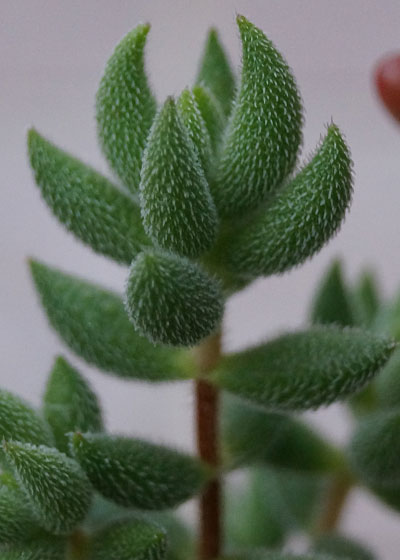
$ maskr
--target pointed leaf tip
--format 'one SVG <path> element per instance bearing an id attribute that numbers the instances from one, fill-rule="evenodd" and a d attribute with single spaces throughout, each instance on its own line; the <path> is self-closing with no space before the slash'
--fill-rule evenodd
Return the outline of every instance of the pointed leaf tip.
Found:
<path id="1" fill-rule="evenodd" d="M 316 409 L 321 406 L 326 406 L 337 400 L 343 400 L 362 388 L 380 369 L 387 362 L 396 345 L 389 339 L 355 329 L 342 329 L 335 327 L 316 327 L 307 331 L 287 334 L 252 349 L 225 357 L 214 375 L 214 381 L 218 386 L 267 409 L 281 411 Z"/>
<path id="2" fill-rule="evenodd" d="M 90 484 L 86 476 L 77 463 L 62 453 L 52 448 L 14 442 L 8 442 L 5 448 L 7 458 L 13 468 L 19 484 L 41 525 L 47 530 L 55 534 L 67 534 L 81 522 L 88 511 L 91 499 L 91 493 Z"/>
<path id="3" fill-rule="evenodd" d="M 285 188 L 278 192 L 267 207 L 259 212 L 249 225 L 244 227 L 232 240 L 228 253 L 229 266 L 237 274 L 241 274 L 248 279 L 263 275 L 282 273 L 302 263 L 319 251 L 338 230 L 350 204 L 352 192 L 352 163 L 349 151 L 344 139 L 336 125 L 330 125 L 326 135 L 314 157 Z"/>
<path id="4" fill-rule="evenodd" d="M 137 439 L 99 434 L 86 434 L 72 437 L 73 451 L 78 461 L 86 473 L 95 489 L 107 498 L 125 507 L 135 507 L 140 509 L 157 510 L 175 507 L 198 493 L 207 479 L 207 472 L 204 466 L 196 459 L 182 453 Z"/>
<path id="5" fill-rule="evenodd" d="M 155 250 L 140 254 L 132 264 L 127 282 L 125 304 L 129 316 L 136 329 L 153 342 L 178 346 L 193 346 L 210 334 L 217 328 L 222 316 L 224 301 L 219 283 L 205 272 L 199 265 L 185 258 Z"/>
<path id="6" fill-rule="evenodd" d="M 138 190 L 142 156 L 148 134 L 156 111 L 156 104 L 148 84 L 144 68 L 144 49 L 146 38 L 150 28 L 148 24 L 137 26 L 134 30 L 127 34 L 117 46 L 107 65 L 97 93 L 96 106 L 96 113 L 100 143 L 104 153 L 111 167 L 126 186 L 133 192 Z"/>
<path id="7" fill-rule="evenodd" d="M 162 381 L 187 378 L 186 367 L 183 363 L 182 351 L 169 348 L 156 347 L 147 340 L 136 333 L 125 311 L 122 299 L 116 294 L 36 261 L 31 261 L 31 269 L 33 280 L 50 323 L 67 345 L 76 353 L 90 363 L 106 371 L 125 378 L 134 378 L 149 381 Z"/>
<path id="8" fill-rule="evenodd" d="M 101 410 L 96 396 L 87 382 L 80 373 L 67 362 L 63 357 L 59 356 L 56 360 L 49 377 L 44 398 L 44 415 L 52 430 L 55 437 L 57 448 L 67 454 L 68 448 L 68 439 L 67 434 L 76 430 L 101 432 L 103 428 Z"/>
<path id="9" fill-rule="evenodd" d="M 302 110 L 301 102 L 294 77 L 284 59 L 265 35 L 245 18 L 239 16 L 238 21 L 242 43 L 243 63 L 241 82 L 232 113 L 224 139 L 220 161 L 212 188 L 212 193 L 220 214 L 229 217 L 241 215 L 256 208 L 273 192 L 278 188 L 294 168 L 301 142 Z"/>
<path id="10" fill-rule="evenodd" d="M 45 201 L 53 213 L 68 230 L 96 252 L 112 258 L 118 262 L 129 264 L 143 246 L 149 245 L 149 240 L 145 234 L 141 221 L 139 206 L 129 197 L 116 188 L 111 182 L 93 169 L 54 145 L 33 129 L 28 132 L 28 149 L 31 166 L 34 172 L 36 182 Z"/>
<path id="11" fill-rule="evenodd" d="M 217 214 L 204 173 L 199 160 L 197 151 L 179 115 L 173 99 L 169 97 L 156 117 L 150 133 L 144 157 L 140 186 L 140 197 L 143 223 L 147 233 L 156 244 L 163 248 L 185 256 L 196 257 L 210 247 L 217 233 Z"/>

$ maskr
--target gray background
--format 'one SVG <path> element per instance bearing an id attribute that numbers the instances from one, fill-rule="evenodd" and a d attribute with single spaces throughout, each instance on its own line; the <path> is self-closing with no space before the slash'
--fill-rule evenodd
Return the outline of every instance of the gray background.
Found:
<path id="1" fill-rule="evenodd" d="M 147 50 L 147 67 L 159 99 L 168 94 L 178 94 L 183 87 L 191 83 L 207 27 L 216 24 L 235 64 L 239 64 L 240 52 L 234 17 L 237 12 L 245 14 L 272 38 L 291 64 L 300 86 L 306 110 L 304 157 L 313 149 L 331 116 L 344 132 L 352 149 L 356 176 L 353 208 L 337 238 L 311 262 L 284 277 L 260 280 L 227 304 L 225 346 L 233 350 L 256 342 L 276 332 L 303 324 L 314 284 L 333 255 L 342 255 L 351 279 L 368 263 L 380 268 L 382 288 L 390 295 L 400 283 L 399 252 L 399 221 L 400 191 L 399 130 L 378 104 L 371 83 L 371 70 L 378 56 L 400 47 L 400 4 L 398 0 L 374 1 L 363 0 L 197 1 L 74 1 L 0 0 L 0 137 L 1 181 L 0 232 L 1 284 L 0 294 L 1 354 L 0 384 L 38 403 L 54 354 L 67 351 L 49 329 L 34 296 L 25 262 L 27 254 L 121 290 L 126 271 L 85 249 L 60 227 L 41 202 L 26 162 L 25 131 L 32 124 L 55 142 L 106 172 L 96 141 L 93 113 L 95 91 L 105 63 L 117 41 L 141 20 L 153 23 Z M 191 395 L 190 386 L 155 387 L 117 381 L 83 365 L 76 357 L 72 363 L 83 367 L 101 396 L 110 430 L 133 432 L 190 449 L 192 445 Z M 389 514 L 370 497 L 359 492 L 352 496 L 342 523 L 353 535 L 366 538 L 386 560 L 398 558 L 399 519 Z M 336 441 L 345 441 L 350 422 L 338 405 L 309 416 Z"/>

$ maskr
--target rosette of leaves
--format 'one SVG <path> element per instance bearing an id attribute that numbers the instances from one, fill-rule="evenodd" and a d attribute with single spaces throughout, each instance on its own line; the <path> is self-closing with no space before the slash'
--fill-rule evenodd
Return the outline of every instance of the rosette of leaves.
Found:
<path id="1" fill-rule="evenodd" d="M 286 61 L 266 35 L 241 15 L 237 19 L 242 47 L 242 69 L 238 84 L 215 29 L 209 35 L 194 86 L 158 105 L 146 76 L 144 54 L 149 25 L 139 25 L 119 43 L 107 64 L 96 97 L 97 129 L 101 148 L 112 172 L 108 178 L 32 130 L 28 134 L 28 152 L 35 180 L 47 205 L 65 228 L 92 250 L 129 268 L 123 295 L 36 261 L 30 261 L 33 280 L 50 323 L 68 347 L 87 362 L 118 377 L 150 382 L 194 380 L 206 384 L 213 395 L 221 391 L 235 395 L 240 405 L 224 413 L 221 441 L 222 470 L 261 464 L 261 473 L 250 485 L 250 493 L 265 483 L 270 489 L 279 479 L 281 510 L 304 529 L 313 515 L 319 486 L 306 477 L 324 476 L 342 468 L 342 456 L 291 413 L 322 407 L 360 391 L 386 363 L 395 347 L 392 339 L 348 324 L 348 319 L 285 334 L 238 353 L 207 356 L 207 342 L 219 340 L 226 298 L 259 277 L 285 273 L 315 255 L 337 232 L 349 207 L 352 193 L 352 164 L 349 149 L 339 128 L 331 122 L 310 159 L 298 167 L 302 137 L 303 111 L 297 84 Z M 56 363 L 47 388 L 42 420 L 27 406 L 8 396 L 0 406 L 6 467 L 14 473 L 16 490 L 25 496 L 29 513 L 45 538 L 58 538 L 76 558 L 142 559 L 185 558 L 192 547 L 185 544 L 186 554 L 174 549 L 174 536 L 168 551 L 160 510 L 170 509 L 198 494 L 210 480 L 217 485 L 220 469 L 169 448 L 141 440 L 105 434 L 96 395 L 74 368 L 61 358 Z M 282 544 L 294 523 L 276 521 L 275 544 Z M 270 542 L 250 532 L 245 544 L 254 548 Z M 305 499 L 285 509 L 282 504 L 293 490 Z M 301 471 L 298 486 L 282 474 L 282 469 Z M 271 514 L 257 503 L 248 507 L 271 520 Z M 372 320 L 372 311 L 366 309 L 362 324 Z M 17 420 L 14 424 L 7 420 L 10 409 Z M 263 444 L 272 434 L 272 445 Z"/>

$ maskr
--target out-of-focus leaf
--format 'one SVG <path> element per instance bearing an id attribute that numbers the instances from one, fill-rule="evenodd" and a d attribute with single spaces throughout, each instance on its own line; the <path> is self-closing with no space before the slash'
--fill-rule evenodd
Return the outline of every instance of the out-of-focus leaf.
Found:
<path id="1" fill-rule="evenodd" d="M 312 547 L 312 552 L 323 554 L 325 554 L 335 559 L 342 560 L 374 560 L 376 559 L 375 555 L 362 544 L 346 536 L 334 533 L 321 536 L 315 541 Z"/>

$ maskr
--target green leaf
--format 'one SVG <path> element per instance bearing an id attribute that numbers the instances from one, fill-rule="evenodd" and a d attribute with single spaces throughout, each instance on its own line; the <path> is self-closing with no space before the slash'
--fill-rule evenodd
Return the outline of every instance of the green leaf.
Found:
<path id="1" fill-rule="evenodd" d="M 28 442 L 36 444 L 45 444 L 50 445 L 54 442 L 48 426 L 45 422 L 34 410 L 30 405 L 18 397 L 7 391 L 0 390 L 0 440 L 15 440 L 23 442 Z"/>
<path id="2" fill-rule="evenodd" d="M 380 373 L 375 382 L 377 398 L 377 403 L 380 408 L 385 409 L 397 407 L 400 407 L 400 349 L 397 349 Z"/>
<path id="3" fill-rule="evenodd" d="M 390 302 L 382 306 L 376 316 L 372 326 L 377 331 L 386 333 L 394 337 L 395 339 L 400 341 L 400 293 L 398 293 Z"/>
<path id="4" fill-rule="evenodd" d="M 217 328 L 222 316 L 224 303 L 220 285 L 217 280 L 207 274 L 198 264 L 175 255 L 154 250 L 141 253 L 132 264 L 127 282 L 126 295 L 126 308 L 130 318 L 138 331 L 153 342 L 173 345 L 192 346 L 210 334 Z"/>
<path id="5" fill-rule="evenodd" d="M 27 443 L 5 442 L 3 447 L 8 459 L 14 470 L 17 480 L 37 518 L 42 527 L 55 534 L 68 534 L 83 520 L 89 508 L 91 497 L 90 483 L 84 473 L 76 462 L 57 450 L 43 446 L 35 446 Z"/>
<path id="6" fill-rule="evenodd" d="M 279 187 L 295 166 L 301 141 L 302 111 L 301 101 L 293 75 L 281 55 L 261 31 L 242 16 L 237 17 L 242 42 L 243 62 L 241 84 L 226 134 L 221 154 L 221 160 L 212 189 L 213 196 L 220 214 L 226 216 L 240 215 L 254 209 Z"/>
<path id="7" fill-rule="evenodd" d="M 146 231 L 153 241 L 161 247 L 185 256 L 196 257 L 210 247 L 216 237 L 218 221 L 216 211 L 203 170 L 200 164 L 196 149 L 178 113 L 173 98 L 168 98 L 155 120 L 149 136 L 147 147 L 144 156 L 140 187 L 140 195 L 143 223 Z"/>
<path id="8" fill-rule="evenodd" d="M 105 156 L 111 166 L 123 183 L 133 192 L 137 191 L 139 184 L 142 156 L 146 141 L 156 110 L 156 103 L 148 85 L 144 69 L 144 48 L 150 25 L 139 25 L 124 37 L 117 46 L 107 65 L 97 93 L 96 112 L 99 139 Z"/>
<path id="9" fill-rule="evenodd" d="M 67 548 L 67 544 L 65 540 L 52 537 L 49 537 L 40 539 L 28 544 L 18 544 L 11 546 L 0 547 L 0 554 L 1 560 L 65 560 Z"/>
<path id="10" fill-rule="evenodd" d="M 25 497 L 18 488 L 13 486 L 2 483 L 0 486 L 0 544 L 17 544 L 23 541 L 30 540 L 40 529 L 30 508 L 27 506 Z"/>
<path id="11" fill-rule="evenodd" d="M 351 302 L 351 298 L 343 276 L 342 265 L 339 260 L 335 260 L 331 265 L 324 275 L 318 287 L 312 303 L 311 316 L 311 321 L 315 324 L 336 324 L 342 326 L 354 326 L 355 320 Z"/>
<path id="12" fill-rule="evenodd" d="M 155 346 L 135 332 L 124 309 L 122 300 L 118 295 L 38 262 L 32 261 L 31 268 L 33 278 L 44 308 L 51 324 L 68 346 L 88 362 L 102 369 L 122 377 L 153 381 L 160 381 L 185 378 L 186 374 L 183 368 L 182 360 L 184 356 L 179 351 Z"/>
<path id="13" fill-rule="evenodd" d="M 97 398 L 88 383 L 77 370 L 70 365 L 63 357 L 59 356 L 56 360 L 49 377 L 44 398 L 44 415 L 52 429 L 58 449 L 68 454 L 69 447 L 67 433 L 77 431 L 102 431 L 103 425 L 101 411 Z"/>
<path id="14" fill-rule="evenodd" d="M 379 287 L 373 273 L 369 271 L 364 271 L 360 276 L 353 292 L 353 303 L 355 310 L 358 324 L 365 327 L 369 327 L 372 325 L 381 305 L 381 299 Z"/>
<path id="15" fill-rule="evenodd" d="M 209 170 L 211 161 L 211 139 L 205 122 L 193 93 L 187 88 L 181 93 L 177 103 L 178 112 L 188 132 L 189 137 L 194 145 L 201 164 L 204 171 L 207 174 Z"/>
<path id="16" fill-rule="evenodd" d="M 259 549 L 243 554 L 235 554 L 234 560 L 336 560 L 330 556 L 315 554 L 296 555 L 289 553 L 278 552 L 272 551 L 268 551 L 263 549 Z"/>
<path id="17" fill-rule="evenodd" d="M 197 84 L 207 87 L 217 99 L 226 115 L 230 113 L 233 98 L 235 89 L 235 79 L 226 54 L 218 36 L 216 29 L 212 28 L 209 31 L 196 80 Z"/>
<path id="18" fill-rule="evenodd" d="M 171 508 L 187 500 L 199 492 L 207 477 L 205 467 L 194 458 L 162 446 L 155 445 L 141 440 L 100 434 L 75 434 L 71 441 L 75 456 L 87 474 L 94 488 L 104 496 L 123 506 L 150 510 Z"/>
<path id="19" fill-rule="evenodd" d="M 158 526 L 150 523 L 142 519 L 131 519 L 131 520 L 114 524 L 94 536 L 91 551 L 91 560 L 161 560 L 166 557 L 167 541 L 165 531 Z"/>
<path id="20" fill-rule="evenodd" d="M 359 390 L 373 377 L 386 362 L 396 346 L 391 340 L 354 329 L 342 330 L 336 327 L 316 327 L 306 331 L 284 335 L 264 344 L 246 351 L 226 356 L 210 379 L 218 386 L 265 408 L 278 411 L 315 409 L 319 407 L 347 397 Z"/>
<path id="21" fill-rule="evenodd" d="M 352 466 L 366 484 L 383 487 L 387 486 L 400 485 L 400 413 L 398 409 L 371 414 L 360 422 L 353 436 L 350 447 L 349 454 Z"/>
<path id="22" fill-rule="evenodd" d="M 340 466 L 341 460 L 338 452 L 321 437 L 303 422 L 291 417 L 265 411 L 249 405 L 236 398 L 224 398 L 222 421 L 222 446 L 227 466 L 235 467 L 247 464 L 262 463 L 277 467 L 312 473 L 323 472 L 328 472 Z"/>
<path id="23" fill-rule="evenodd" d="M 348 149 L 337 127 L 332 124 L 329 128 L 326 136 L 314 157 L 285 188 L 279 191 L 264 210 L 263 208 L 254 219 L 234 236 L 228 249 L 227 261 L 232 270 L 250 279 L 260 275 L 269 275 L 284 272 L 302 263 L 320 250 L 323 246 L 337 231 L 343 219 L 350 202 L 352 191 L 352 166 Z"/>
<path id="24" fill-rule="evenodd" d="M 194 537 L 190 529 L 178 516 L 178 515 L 171 512 L 166 512 L 153 512 L 146 514 L 146 518 L 153 522 L 158 524 L 164 528 L 167 534 L 168 548 L 167 546 L 166 560 L 187 560 L 195 558 L 195 544 Z"/>
<path id="25" fill-rule="evenodd" d="M 330 555 L 333 559 L 353 560 L 375 560 L 375 555 L 360 543 L 348 537 L 333 533 L 320 536 L 313 544 L 312 551 L 317 553 Z"/>
<path id="26" fill-rule="evenodd" d="M 31 129 L 28 134 L 28 147 L 31 165 L 35 174 L 35 179 L 47 204 L 55 215 L 67 229 L 96 252 L 108 256 L 123 264 L 129 264 L 143 246 L 149 245 L 149 241 L 145 234 L 141 221 L 139 206 L 128 196 L 121 192 L 104 177 L 72 156 L 61 150 Z"/>
<path id="27" fill-rule="evenodd" d="M 221 106 L 208 88 L 198 85 L 193 87 L 192 91 L 198 107 L 205 123 L 209 134 L 213 150 L 216 151 L 219 145 L 220 140 L 225 124 L 225 118 L 223 114 Z"/>

